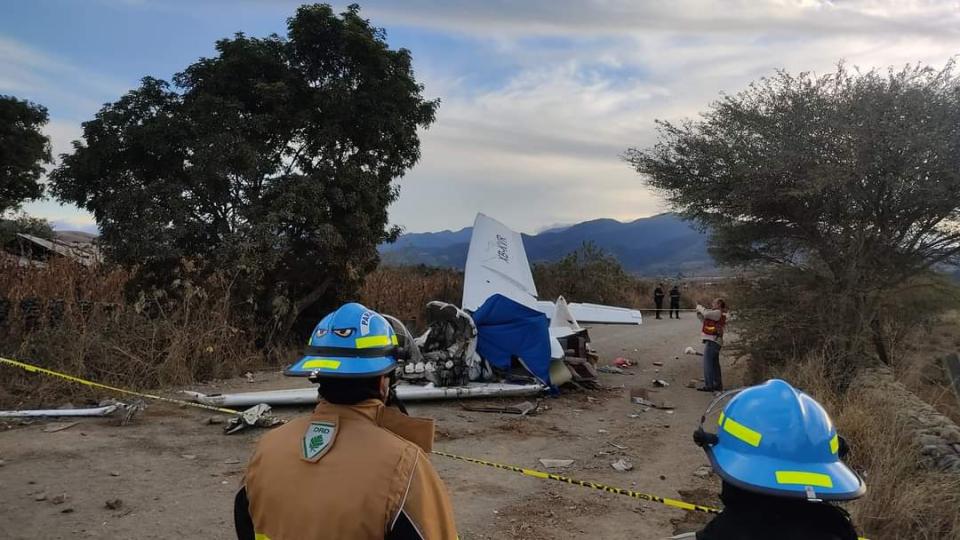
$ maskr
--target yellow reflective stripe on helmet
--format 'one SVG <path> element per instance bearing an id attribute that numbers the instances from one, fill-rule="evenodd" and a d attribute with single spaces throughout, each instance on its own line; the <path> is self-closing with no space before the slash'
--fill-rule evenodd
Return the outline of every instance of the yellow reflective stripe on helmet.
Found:
<path id="1" fill-rule="evenodd" d="M 718 425 L 722 426 L 725 416 L 723 412 L 724 411 L 721 411 L 718 420 Z"/>
<path id="2" fill-rule="evenodd" d="M 265 534 L 261 533 L 255 533 L 255 540 L 271 540 L 269 536 Z"/>
<path id="3" fill-rule="evenodd" d="M 831 488 L 833 487 L 832 479 L 829 475 L 817 473 L 798 471 L 775 471 L 777 484 L 790 484 Z"/>
<path id="4" fill-rule="evenodd" d="M 835 454 L 838 453 L 839 447 L 839 441 L 838 436 L 836 433 L 833 438 L 830 441 L 830 445 L 831 453 Z"/>
<path id="5" fill-rule="evenodd" d="M 393 345 L 397 345 L 399 344 L 397 335 L 395 334 L 391 336 L 391 341 Z"/>
<path id="6" fill-rule="evenodd" d="M 390 336 L 384 335 L 377 335 L 375 336 L 357 337 L 355 344 L 358 349 L 386 346 L 391 344 Z"/>
<path id="7" fill-rule="evenodd" d="M 341 361 L 329 359 L 311 359 L 304 362 L 302 366 L 303 369 L 316 368 L 320 368 L 336 370 L 341 366 Z"/>
<path id="8" fill-rule="evenodd" d="M 759 432 L 753 430 L 739 423 L 728 417 L 723 424 L 723 429 L 733 436 L 755 447 L 759 446 L 762 436 Z"/>

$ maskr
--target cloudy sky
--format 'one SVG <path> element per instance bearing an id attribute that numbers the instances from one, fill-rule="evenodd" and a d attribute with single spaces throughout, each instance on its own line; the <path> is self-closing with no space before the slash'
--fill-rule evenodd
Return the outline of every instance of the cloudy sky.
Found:
<path id="1" fill-rule="evenodd" d="M 417 77 L 426 85 L 426 95 L 443 100 L 436 123 L 422 135 L 422 161 L 402 179 L 402 195 L 391 211 L 391 220 L 414 232 L 469 226 L 476 211 L 483 211 L 523 231 L 533 232 L 550 225 L 603 217 L 629 220 L 665 211 L 664 204 L 618 156 L 629 146 L 647 146 L 655 140 L 654 120 L 693 117 L 721 93 L 736 93 L 751 81 L 780 69 L 827 72 L 840 60 L 862 68 L 897 66 L 918 61 L 939 66 L 960 52 L 960 2 L 856 0 L 641 1 L 637 0 L 380 0 L 361 2 L 364 14 L 387 31 L 390 45 L 412 50 Z M 200 57 L 212 55 L 214 41 L 238 31 L 257 36 L 284 32 L 285 22 L 299 3 L 276 0 L 4 0 L 0 26 L 0 91 L 47 105 L 52 119 L 47 129 L 58 155 L 80 134 L 80 122 L 90 119 L 104 102 L 113 101 L 147 75 L 166 79 Z M 55 221 L 60 228 L 91 228 L 93 219 L 74 208 L 45 202 L 28 205 L 27 211 Z"/>

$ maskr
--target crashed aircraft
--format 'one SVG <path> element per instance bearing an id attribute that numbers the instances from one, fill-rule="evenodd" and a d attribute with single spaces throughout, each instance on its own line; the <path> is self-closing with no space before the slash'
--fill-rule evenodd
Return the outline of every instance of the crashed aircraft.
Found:
<path id="1" fill-rule="evenodd" d="M 400 321 L 388 316 L 408 351 L 409 358 L 400 362 L 397 396 L 406 401 L 535 395 L 547 389 L 554 389 L 570 380 L 588 381 L 596 377 L 596 355 L 589 346 L 589 334 L 579 323 L 638 325 L 642 323 L 641 312 L 625 308 L 584 303 L 569 303 L 561 296 L 556 301 L 538 300 L 536 287 L 521 235 L 498 221 L 479 213 L 475 220 L 466 263 L 462 308 L 441 302 L 430 302 L 427 307 L 428 330 L 415 339 Z M 310 404 L 319 400 L 316 388 L 311 386 L 297 389 L 210 395 L 188 391 L 194 401 L 217 406 L 248 406 L 260 403 L 281 404 Z M 304 377 L 310 373 L 296 370 L 294 365 L 286 369 L 284 375 Z M 526 375 L 515 369 L 519 363 Z"/>

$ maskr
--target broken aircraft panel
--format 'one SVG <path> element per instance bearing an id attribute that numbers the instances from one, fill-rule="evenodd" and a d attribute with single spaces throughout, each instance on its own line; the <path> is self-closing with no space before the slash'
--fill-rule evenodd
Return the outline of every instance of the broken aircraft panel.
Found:
<path id="1" fill-rule="evenodd" d="M 537 395 L 545 389 L 543 385 L 535 384 L 480 383 L 470 383 L 466 386 L 448 387 L 439 387 L 431 385 L 422 386 L 405 384 L 398 385 L 396 389 L 398 398 L 403 401 L 420 401 L 473 398 L 516 397 Z M 274 390 L 226 394 L 206 394 L 189 391 L 184 392 L 193 400 L 203 404 L 224 407 L 248 407 L 263 403 L 274 405 L 308 405 L 317 403 L 319 397 L 317 387 L 305 387 L 296 389 Z"/>

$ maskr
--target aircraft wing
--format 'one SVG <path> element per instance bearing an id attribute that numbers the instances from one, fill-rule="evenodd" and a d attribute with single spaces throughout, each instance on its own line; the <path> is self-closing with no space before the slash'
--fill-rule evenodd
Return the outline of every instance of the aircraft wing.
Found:
<path id="1" fill-rule="evenodd" d="M 633 324 L 637 325 L 642 324 L 642 316 L 640 311 L 627 308 L 617 307 L 586 303 L 570 303 L 568 306 L 570 313 L 575 317 L 577 321 L 584 323 L 605 324 Z"/>

